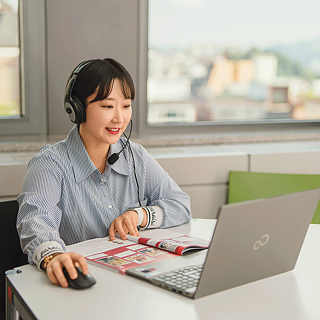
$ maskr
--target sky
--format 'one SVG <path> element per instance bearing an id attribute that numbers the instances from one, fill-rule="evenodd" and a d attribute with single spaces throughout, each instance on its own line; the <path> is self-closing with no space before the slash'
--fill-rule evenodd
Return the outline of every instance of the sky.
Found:
<path id="1" fill-rule="evenodd" d="M 157 46 L 169 46 L 173 45 L 186 46 L 198 43 L 213 43 L 219 46 L 225 46 L 238 47 L 246 49 L 255 46 L 261 49 L 280 44 L 292 44 L 320 38 L 320 0 L 270 0 L 266 1 L 256 0 L 149 0 L 149 47 Z"/>

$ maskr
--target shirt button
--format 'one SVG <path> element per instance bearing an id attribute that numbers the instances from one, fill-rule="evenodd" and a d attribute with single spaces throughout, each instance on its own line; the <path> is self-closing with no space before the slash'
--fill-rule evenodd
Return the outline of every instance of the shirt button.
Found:
<path id="1" fill-rule="evenodd" d="M 108 206 L 108 209 L 111 209 L 112 207 L 112 205 L 110 203 Z"/>

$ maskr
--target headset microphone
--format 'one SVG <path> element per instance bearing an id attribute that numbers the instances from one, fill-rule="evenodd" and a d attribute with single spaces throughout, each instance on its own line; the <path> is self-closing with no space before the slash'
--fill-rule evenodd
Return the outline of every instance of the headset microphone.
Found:
<path id="1" fill-rule="evenodd" d="M 108 163 L 111 165 L 112 165 L 119 159 L 119 155 L 116 153 L 112 154 L 108 159 Z"/>
<path id="2" fill-rule="evenodd" d="M 130 118 L 130 130 L 129 135 L 127 138 L 125 134 L 124 134 L 127 139 L 126 143 L 125 144 L 122 149 L 118 153 L 114 153 L 108 158 L 107 162 L 111 165 L 113 165 L 119 158 L 119 154 L 124 150 L 128 143 L 131 136 L 132 128 L 132 121 Z"/>

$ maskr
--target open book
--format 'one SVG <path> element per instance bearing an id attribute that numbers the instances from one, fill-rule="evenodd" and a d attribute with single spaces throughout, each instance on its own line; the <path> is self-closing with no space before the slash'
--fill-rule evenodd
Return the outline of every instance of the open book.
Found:
<path id="1" fill-rule="evenodd" d="M 188 236 L 164 229 L 154 229 L 140 232 L 140 237 L 136 237 L 127 235 L 127 240 L 123 240 L 119 237 L 112 241 L 108 237 L 92 239 L 75 244 L 67 246 L 67 252 L 73 251 L 84 256 L 88 262 L 111 270 L 118 271 L 123 274 L 129 269 L 139 266 L 145 265 L 154 262 L 172 258 L 178 255 L 183 255 L 186 251 L 204 249 L 208 248 L 210 243 L 208 241 Z"/>

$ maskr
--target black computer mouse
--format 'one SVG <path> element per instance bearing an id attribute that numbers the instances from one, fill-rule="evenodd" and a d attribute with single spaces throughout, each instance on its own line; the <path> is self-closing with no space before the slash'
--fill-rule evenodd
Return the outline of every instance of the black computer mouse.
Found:
<path id="1" fill-rule="evenodd" d="M 88 274 L 89 275 L 84 275 L 79 267 L 75 267 L 78 273 L 78 277 L 75 279 L 74 280 L 70 278 L 68 273 L 66 269 L 63 266 L 63 270 L 64 276 L 65 276 L 70 287 L 74 289 L 79 289 L 79 290 L 88 288 L 94 285 L 96 282 L 92 275 Z"/>

